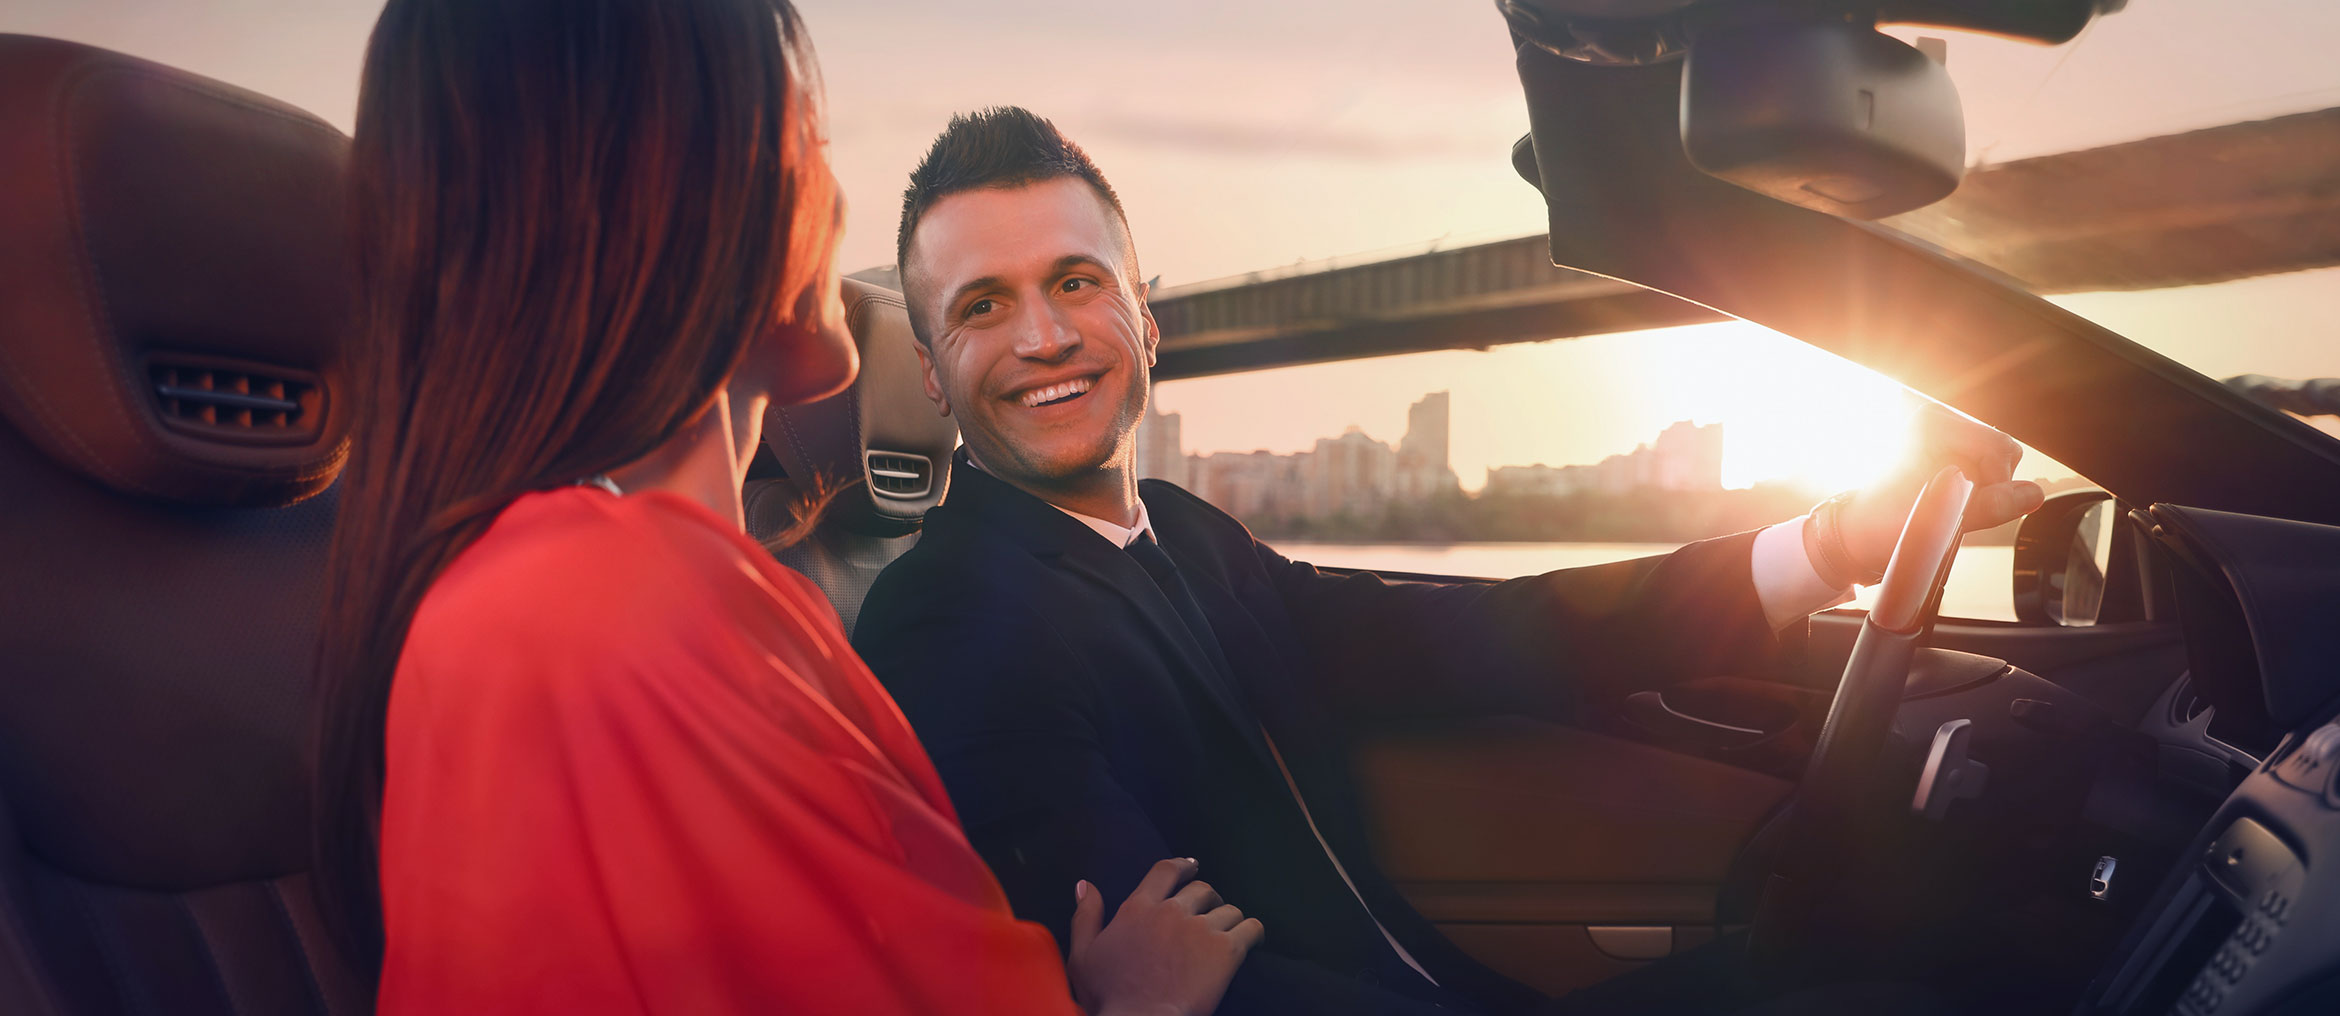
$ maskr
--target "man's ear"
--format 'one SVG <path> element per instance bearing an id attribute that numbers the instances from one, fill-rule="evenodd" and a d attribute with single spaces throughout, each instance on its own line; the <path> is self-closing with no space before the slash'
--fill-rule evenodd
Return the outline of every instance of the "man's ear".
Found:
<path id="1" fill-rule="evenodd" d="M 951 417 L 951 409 L 936 372 L 932 354 L 926 343 L 913 339 L 913 346 L 921 367 L 921 378 L 925 394 L 936 407 L 942 417 Z"/>
<path id="2" fill-rule="evenodd" d="M 1139 282 L 1136 288 L 1137 301 L 1144 329 L 1144 346 L 1147 366 L 1151 368 L 1157 364 L 1160 334 L 1157 322 L 1151 310 L 1148 295 L 1150 291 L 1150 282 Z"/>

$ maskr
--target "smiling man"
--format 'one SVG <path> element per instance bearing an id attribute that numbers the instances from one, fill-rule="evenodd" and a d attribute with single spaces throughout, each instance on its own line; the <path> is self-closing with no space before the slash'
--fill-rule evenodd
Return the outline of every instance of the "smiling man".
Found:
<path id="1" fill-rule="evenodd" d="M 1409 906 L 1371 859 L 1344 752 L 1352 730 L 1375 720 L 1429 715 L 1528 714 L 1567 720 L 1584 703 L 1705 676 L 1762 672 L 1800 635 L 1805 614 L 1845 600 L 1854 579 L 1882 566 L 1916 489 L 1908 481 L 1758 532 L 1695 543 L 1660 557 L 1485 584 L 1388 583 L 1370 574 L 1333 575 L 1281 557 L 1226 514 L 1170 483 L 1137 480 L 1132 459 L 1159 337 L 1121 204 L 1095 165 L 1044 119 L 1011 107 L 954 119 L 913 175 L 905 201 L 897 256 L 930 398 L 965 434 L 946 502 L 928 514 L 923 540 L 879 577 L 863 604 L 853 643 L 896 697 L 938 766 L 973 843 L 998 875 L 1018 913 L 1065 936 L 1081 874 L 1120 899 L 1160 856 L 1194 856 L 1227 901 L 1263 921 L 1268 934 L 1227 991 L 1222 1013 L 1524 1012 L 1549 1003 L 1469 959 Z M 1981 481 L 1969 528 L 1995 525 L 2038 505 L 2038 487 L 2008 481 L 2017 448 L 2003 435 L 1950 416 L 1932 422 L 1934 444 Z"/>
<path id="2" fill-rule="evenodd" d="M 943 413 L 957 417 L 974 459 L 994 474 L 1065 509 L 1096 518 L 1127 518 L 1135 499 L 1129 468 L 1130 435 L 1143 416 L 1158 337 L 1119 208 L 1100 178 L 1067 175 L 1006 186 L 990 185 L 954 191 L 924 215 L 914 319 L 929 396 Z M 992 254 L 1005 249 L 1055 252 L 1035 260 L 1005 261 Z"/>

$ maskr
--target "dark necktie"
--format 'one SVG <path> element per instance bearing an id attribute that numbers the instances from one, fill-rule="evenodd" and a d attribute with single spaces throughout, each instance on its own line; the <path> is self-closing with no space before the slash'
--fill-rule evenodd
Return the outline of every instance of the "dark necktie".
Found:
<path id="1" fill-rule="evenodd" d="M 1148 530 L 1127 547 L 1127 551 L 1149 575 L 1170 602 L 1197 642 L 1201 644 L 1224 680 L 1232 681 L 1233 675 L 1215 633 L 1195 596 L 1176 565 Z"/>

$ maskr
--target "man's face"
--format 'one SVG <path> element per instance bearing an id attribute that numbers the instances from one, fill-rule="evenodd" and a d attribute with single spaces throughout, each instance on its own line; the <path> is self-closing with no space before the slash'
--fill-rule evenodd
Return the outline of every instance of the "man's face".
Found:
<path id="1" fill-rule="evenodd" d="M 932 205 L 916 225 L 908 255 L 906 283 L 929 340 L 919 351 L 928 395 L 944 414 L 956 416 L 971 452 L 987 471 L 1023 486 L 1045 488 L 1076 484 L 1130 464 L 1131 436 L 1143 413 L 1159 335 L 1138 280 L 1127 277 L 1126 234 L 1119 220 L 1085 180 L 1066 177 L 1014 188 L 983 188 L 951 195 Z"/>

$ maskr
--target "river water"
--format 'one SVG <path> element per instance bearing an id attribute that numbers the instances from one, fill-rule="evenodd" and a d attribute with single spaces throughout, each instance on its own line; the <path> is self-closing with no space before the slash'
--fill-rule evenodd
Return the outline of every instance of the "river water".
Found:
<path id="1" fill-rule="evenodd" d="M 1597 543 L 1341 544 L 1269 541 L 1284 556 L 1320 565 L 1478 577 L 1504 578 L 1671 552 L 1676 544 Z M 1943 617 L 2014 621 L 2011 584 L 2014 551 L 2012 546 L 1962 546 L 1945 587 Z M 1866 608 L 1873 600 L 1875 588 L 1862 589 L 1851 606 Z"/>

